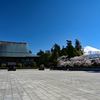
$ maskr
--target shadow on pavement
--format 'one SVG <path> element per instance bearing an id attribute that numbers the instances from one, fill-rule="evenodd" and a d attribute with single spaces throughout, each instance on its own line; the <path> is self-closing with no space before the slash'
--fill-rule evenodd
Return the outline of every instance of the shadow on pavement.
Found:
<path id="1" fill-rule="evenodd" d="M 87 71 L 85 72 L 92 73 L 100 73 L 100 71 Z"/>

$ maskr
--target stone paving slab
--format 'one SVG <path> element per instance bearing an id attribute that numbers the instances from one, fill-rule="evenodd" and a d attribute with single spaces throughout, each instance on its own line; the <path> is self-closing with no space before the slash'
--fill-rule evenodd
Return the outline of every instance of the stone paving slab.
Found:
<path id="1" fill-rule="evenodd" d="M 51 70 L 47 69 L 43 71 L 40 71 L 36 69 L 27 69 L 23 70 L 16 69 L 18 70 L 14 71 L 0 70 L 0 100 L 100 100 L 100 73 L 93 72 L 77 71 L 61 71 Z"/>

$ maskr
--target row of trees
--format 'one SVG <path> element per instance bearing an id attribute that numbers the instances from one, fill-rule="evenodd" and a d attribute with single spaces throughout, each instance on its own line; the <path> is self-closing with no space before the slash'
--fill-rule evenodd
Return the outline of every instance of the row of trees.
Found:
<path id="1" fill-rule="evenodd" d="M 36 62 L 38 66 L 42 64 L 44 64 L 45 67 L 56 66 L 57 66 L 57 58 L 59 58 L 59 57 L 64 55 L 67 56 L 69 57 L 67 58 L 69 58 L 82 55 L 83 54 L 82 47 L 80 41 L 76 39 L 75 42 L 75 47 L 72 46 L 72 41 L 66 40 L 67 42 L 67 46 L 65 47 L 63 46 L 62 50 L 59 45 L 55 43 L 51 49 L 52 50 L 46 50 L 45 52 L 41 50 L 36 54 L 42 56 L 37 60 L 36 61 Z"/>

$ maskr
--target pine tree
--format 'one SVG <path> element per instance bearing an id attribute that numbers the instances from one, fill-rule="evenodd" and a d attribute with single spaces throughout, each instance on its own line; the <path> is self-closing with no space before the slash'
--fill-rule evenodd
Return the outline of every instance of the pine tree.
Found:
<path id="1" fill-rule="evenodd" d="M 40 48 L 40 51 L 36 54 L 42 56 L 44 54 L 44 50 L 43 52 Z"/>
<path id="2" fill-rule="evenodd" d="M 66 55 L 67 55 L 66 48 L 64 48 L 64 45 L 61 51 L 61 56 Z"/>
<path id="3" fill-rule="evenodd" d="M 57 57 L 61 56 L 61 52 L 60 47 L 59 45 L 55 43 L 55 44 L 51 49 L 51 54 L 52 52 L 51 56 L 52 54 L 52 59 L 57 59 Z M 57 55 L 57 53 L 58 53 L 58 54 Z"/>
<path id="4" fill-rule="evenodd" d="M 59 56 L 59 54 L 57 50 L 55 53 L 55 58 L 56 60 Z"/>
<path id="5" fill-rule="evenodd" d="M 44 51 L 41 50 L 36 54 L 41 56 L 40 57 L 38 60 L 36 60 L 37 65 L 39 66 L 39 65 L 44 63 L 44 55 L 45 57 Z"/>
<path id="6" fill-rule="evenodd" d="M 76 56 L 80 56 L 82 54 L 80 52 L 75 49 L 72 45 L 72 42 L 67 40 L 67 45 L 66 49 L 67 47 L 67 52 L 68 58 L 75 57 Z"/>
<path id="7" fill-rule="evenodd" d="M 75 49 L 83 54 L 82 47 L 80 44 L 81 44 L 79 40 L 76 39 L 75 42 Z"/>

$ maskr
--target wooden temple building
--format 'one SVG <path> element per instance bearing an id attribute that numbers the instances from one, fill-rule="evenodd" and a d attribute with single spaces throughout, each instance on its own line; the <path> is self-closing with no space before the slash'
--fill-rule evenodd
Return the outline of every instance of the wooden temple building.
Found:
<path id="1" fill-rule="evenodd" d="M 0 66 L 3 62 L 4 63 L 8 66 L 12 66 L 11 65 L 15 66 L 19 63 L 24 64 L 26 66 L 31 65 L 31 63 L 36 59 L 40 57 L 37 55 L 35 55 L 29 52 L 28 45 L 27 43 L 14 42 L 0 41 Z"/>

